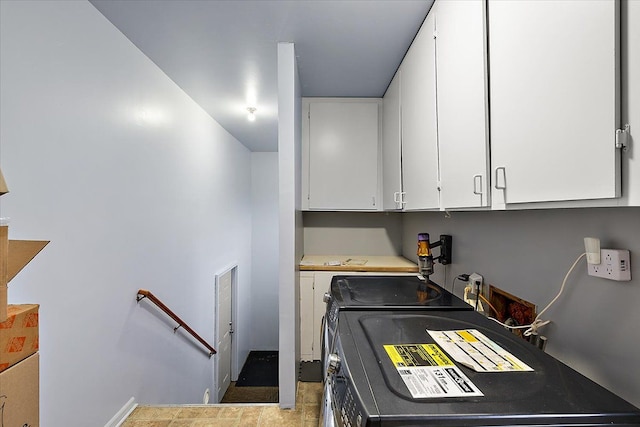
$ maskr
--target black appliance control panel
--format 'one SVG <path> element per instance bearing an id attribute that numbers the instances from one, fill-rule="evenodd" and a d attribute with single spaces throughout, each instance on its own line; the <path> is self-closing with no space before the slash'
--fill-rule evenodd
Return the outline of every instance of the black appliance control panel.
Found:
<path id="1" fill-rule="evenodd" d="M 348 363 L 345 359 L 343 349 L 340 340 L 339 335 L 335 341 L 334 353 L 341 361 L 334 372 L 330 374 L 329 379 L 331 383 L 332 410 L 334 415 L 334 420 L 337 426 L 342 427 L 370 427 L 378 424 L 372 422 L 366 411 L 360 396 L 354 383 L 356 378 L 362 378 L 363 372 L 352 372 Z M 356 371 L 362 367 L 358 364 L 355 364 Z"/>

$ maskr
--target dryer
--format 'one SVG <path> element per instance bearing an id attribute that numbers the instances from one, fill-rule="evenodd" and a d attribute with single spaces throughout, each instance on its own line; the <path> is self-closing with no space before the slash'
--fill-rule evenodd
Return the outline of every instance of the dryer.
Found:
<path id="1" fill-rule="evenodd" d="M 471 306 L 439 285 L 429 280 L 425 281 L 420 279 L 415 275 L 398 276 L 378 275 L 365 276 L 359 275 L 348 276 L 342 275 L 337 275 L 332 278 L 330 289 L 325 295 L 324 301 L 327 305 L 325 320 L 330 344 L 337 326 L 339 313 L 343 311 L 364 310 L 432 310 L 447 311 L 474 310 Z"/>

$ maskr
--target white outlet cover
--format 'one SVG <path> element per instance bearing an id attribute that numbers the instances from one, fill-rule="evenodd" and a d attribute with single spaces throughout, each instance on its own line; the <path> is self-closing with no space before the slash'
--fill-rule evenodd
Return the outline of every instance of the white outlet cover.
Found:
<path id="1" fill-rule="evenodd" d="M 618 281 L 631 281 L 630 253 L 628 250 L 606 249 L 601 249 L 601 263 L 596 265 L 592 264 L 588 264 L 588 275 Z"/>

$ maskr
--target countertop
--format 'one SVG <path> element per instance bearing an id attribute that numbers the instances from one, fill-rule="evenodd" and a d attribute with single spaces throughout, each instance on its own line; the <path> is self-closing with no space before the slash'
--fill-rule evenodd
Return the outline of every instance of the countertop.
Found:
<path id="1" fill-rule="evenodd" d="M 404 272 L 411 273 L 418 272 L 417 264 L 401 256 L 378 256 L 356 255 L 305 255 L 300 262 L 300 271 L 342 271 L 365 272 Z"/>

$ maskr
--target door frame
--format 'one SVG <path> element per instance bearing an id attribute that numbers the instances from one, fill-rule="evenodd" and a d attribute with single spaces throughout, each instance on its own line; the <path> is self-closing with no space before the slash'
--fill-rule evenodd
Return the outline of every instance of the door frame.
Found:
<path id="1" fill-rule="evenodd" d="M 218 344 L 219 338 L 219 311 L 218 307 L 219 295 L 219 286 L 220 278 L 231 271 L 231 320 L 234 332 L 231 336 L 231 364 L 230 381 L 236 381 L 239 374 L 238 370 L 237 349 L 237 340 L 234 336 L 237 330 L 237 294 L 238 272 L 238 264 L 235 263 L 219 271 L 215 274 L 214 291 L 214 317 L 213 321 L 214 333 L 214 343 Z M 218 403 L 222 396 L 218 396 L 218 388 L 217 390 L 219 370 L 218 361 L 214 354 L 213 361 L 214 361 L 213 372 L 213 391 L 215 402 Z"/>

